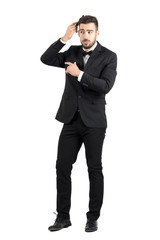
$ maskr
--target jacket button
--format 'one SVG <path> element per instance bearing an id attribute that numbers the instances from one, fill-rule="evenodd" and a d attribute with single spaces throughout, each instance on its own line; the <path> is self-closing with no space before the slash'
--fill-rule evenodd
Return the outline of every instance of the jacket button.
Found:
<path id="1" fill-rule="evenodd" d="M 81 97 L 82 96 L 78 96 L 79 100 Z"/>

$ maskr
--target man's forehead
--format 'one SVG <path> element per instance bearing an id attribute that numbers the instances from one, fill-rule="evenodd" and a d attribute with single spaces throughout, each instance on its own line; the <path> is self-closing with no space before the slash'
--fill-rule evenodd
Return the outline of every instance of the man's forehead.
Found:
<path id="1" fill-rule="evenodd" d="M 96 27 L 94 23 L 89 23 L 87 24 L 80 24 L 79 29 L 82 30 L 86 30 L 90 31 L 95 30 Z"/>

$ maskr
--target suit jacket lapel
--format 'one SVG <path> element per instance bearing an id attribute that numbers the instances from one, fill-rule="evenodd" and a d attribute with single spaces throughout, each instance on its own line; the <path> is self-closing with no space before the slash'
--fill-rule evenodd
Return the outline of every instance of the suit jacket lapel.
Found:
<path id="1" fill-rule="evenodd" d="M 78 54 L 78 58 L 77 65 L 79 68 L 79 69 L 83 71 L 84 67 L 84 64 L 82 52 L 82 48 L 80 47 Z"/>
<path id="2" fill-rule="evenodd" d="M 101 51 L 101 44 L 100 46 L 99 42 L 96 43 L 98 43 L 96 48 L 94 50 L 87 62 L 84 68 L 84 70 L 87 70 L 90 65 L 95 59 L 96 57 L 97 59 L 97 57 Z"/>

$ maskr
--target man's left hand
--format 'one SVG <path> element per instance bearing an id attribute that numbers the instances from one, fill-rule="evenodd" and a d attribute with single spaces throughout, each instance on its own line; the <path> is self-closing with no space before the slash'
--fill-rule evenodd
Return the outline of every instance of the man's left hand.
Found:
<path id="1" fill-rule="evenodd" d="M 74 63 L 69 62 L 65 62 L 65 64 L 69 65 L 68 66 L 66 70 L 66 74 L 70 74 L 75 77 L 78 77 L 80 73 L 80 70 L 77 65 L 75 61 Z"/>

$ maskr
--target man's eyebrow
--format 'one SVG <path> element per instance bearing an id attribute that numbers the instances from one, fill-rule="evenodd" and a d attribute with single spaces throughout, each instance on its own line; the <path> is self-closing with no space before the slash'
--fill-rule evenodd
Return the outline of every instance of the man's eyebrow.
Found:
<path id="1" fill-rule="evenodd" d="M 95 31 L 93 30 L 87 29 L 86 31 Z M 86 30 L 84 29 L 78 29 L 81 30 Z"/>

